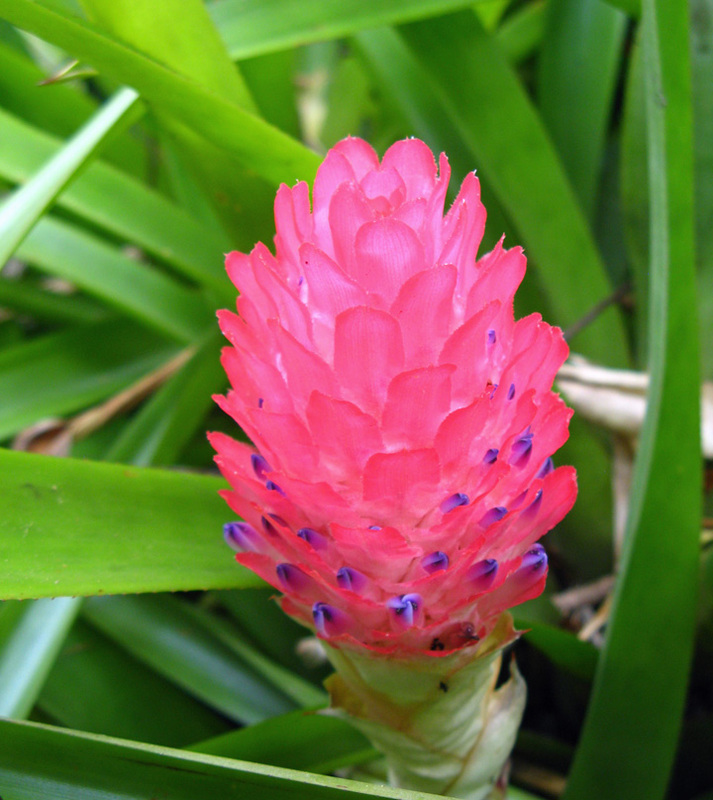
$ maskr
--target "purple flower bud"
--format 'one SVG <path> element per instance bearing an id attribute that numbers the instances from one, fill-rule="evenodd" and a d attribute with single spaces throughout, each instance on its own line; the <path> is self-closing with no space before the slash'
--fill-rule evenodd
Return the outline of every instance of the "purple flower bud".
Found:
<path id="1" fill-rule="evenodd" d="M 411 593 L 392 598 L 387 601 L 387 607 L 391 610 L 393 618 L 397 621 L 400 626 L 408 628 L 413 626 L 421 615 L 421 610 L 422 600 L 421 596 L 415 593 Z"/>
<path id="2" fill-rule="evenodd" d="M 534 435 L 528 427 L 512 445 L 509 463 L 516 466 L 525 466 L 529 460 L 532 448 L 532 440 Z"/>
<path id="3" fill-rule="evenodd" d="M 291 591 L 303 592 L 311 583 L 310 578 L 298 567 L 292 564 L 286 563 L 277 564 L 276 571 L 277 575 L 284 587 Z"/>
<path id="4" fill-rule="evenodd" d="M 534 498 L 530 504 L 521 512 L 521 519 L 524 521 L 529 521 L 537 515 L 542 502 L 543 490 L 539 489 L 535 494 Z"/>
<path id="5" fill-rule="evenodd" d="M 377 531 L 382 530 L 382 526 L 376 525 L 370 525 L 369 527 L 368 525 L 368 530 L 375 531 Z"/>
<path id="6" fill-rule="evenodd" d="M 251 461 L 253 469 L 257 477 L 261 480 L 265 480 L 267 473 L 272 471 L 270 466 L 264 457 L 254 452 L 251 456 Z"/>
<path id="7" fill-rule="evenodd" d="M 480 520 L 480 525 L 485 528 L 486 528 L 502 519 L 507 513 L 508 509 L 502 506 L 498 506 L 488 510 Z"/>
<path id="8" fill-rule="evenodd" d="M 548 475 L 555 470 L 553 459 L 549 456 L 543 463 L 536 474 L 535 478 L 542 479 Z"/>
<path id="9" fill-rule="evenodd" d="M 495 343 L 497 338 L 495 330 L 491 329 L 487 331 L 487 344 L 490 349 Z"/>
<path id="10" fill-rule="evenodd" d="M 260 397 L 259 399 L 258 397 L 258 408 L 262 409 L 264 404 L 264 398 Z"/>
<path id="11" fill-rule="evenodd" d="M 528 571 L 541 573 L 547 567 L 548 559 L 546 552 L 543 546 L 538 543 L 526 552 L 522 559 L 518 572 L 523 572 Z"/>
<path id="12" fill-rule="evenodd" d="M 303 528 L 297 531 L 297 536 L 304 540 L 316 550 L 322 550 L 326 548 L 328 544 L 328 539 L 317 531 L 311 528 Z"/>
<path id="13" fill-rule="evenodd" d="M 349 590 L 358 593 L 364 590 L 369 580 L 359 571 L 350 567 L 342 567 L 337 571 L 336 575 L 338 586 L 343 589 Z"/>
<path id="14" fill-rule="evenodd" d="M 445 514 L 460 506 L 467 505 L 469 502 L 469 498 L 467 494 L 463 493 L 456 493 L 451 495 L 442 501 L 439 507 L 441 512 Z"/>
<path id="15" fill-rule="evenodd" d="M 348 627 L 349 619 L 346 614 L 333 606 L 323 602 L 316 602 L 312 608 L 313 619 L 317 633 L 322 636 L 328 636 L 338 634 L 344 631 Z"/>
<path id="16" fill-rule="evenodd" d="M 500 450 L 496 448 L 492 448 L 487 450 L 483 459 L 483 463 L 487 465 L 494 463 L 497 459 Z"/>
<path id="17" fill-rule="evenodd" d="M 515 385 L 513 382 L 508 389 L 507 398 L 508 401 L 512 400 L 515 396 Z"/>
<path id="18" fill-rule="evenodd" d="M 493 583 L 497 574 L 499 565 L 496 559 L 491 558 L 487 558 L 472 565 L 466 574 L 467 580 L 471 582 L 474 588 L 478 593 L 487 590 Z"/>
<path id="19" fill-rule="evenodd" d="M 261 516 L 261 522 L 262 526 L 265 532 L 271 536 L 277 536 L 277 531 L 273 524 L 265 516 Z"/>
<path id="20" fill-rule="evenodd" d="M 284 497 L 285 493 L 280 486 L 275 483 L 271 480 L 267 480 L 265 485 L 267 489 L 271 491 L 275 491 Z"/>
<path id="21" fill-rule="evenodd" d="M 226 523 L 223 528 L 223 533 L 225 541 L 230 547 L 238 552 L 250 551 L 257 552 L 261 538 L 257 531 L 247 522 L 239 521 Z"/>
<path id="22" fill-rule="evenodd" d="M 425 571 L 431 574 L 437 571 L 449 569 L 449 558 L 446 553 L 439 551 L 434 552 L 421 558 L 421 565 Z"/>

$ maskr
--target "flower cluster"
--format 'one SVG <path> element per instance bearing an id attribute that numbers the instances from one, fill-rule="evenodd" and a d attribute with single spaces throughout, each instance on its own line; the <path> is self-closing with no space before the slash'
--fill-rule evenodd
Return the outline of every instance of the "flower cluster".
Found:
<path id="1" fill-rule="evenodd" d="M 227 257 L 227 271 L 240 293 L 236 313 L 219 312 L 221 329 L 230 342 L 222 361 L 233 388 L 217 402 L 243 429 L 254 447 L 219 433 L 210 435 L 221 471 L 233 488 L 223 495 L 241 520 L 225 525 L 225 538 L 237 551 L 237 560 L 280 590 L 283 609 L 340 648 L 365 647 L 376 653 L 444 655 L 476 644 L 492 631 L 502 611 L 538 595 L 544 587 L 548 558 L 538 540 L 567 514 L 577 496 L 573 468 L 554 468 L 551 456 L 567 439 L 570 412 L 550 387 L 568 351 L 560 331 L 533 315 L 514 321 L 513 298 L 527 266 L 521 248 L 496 249 L 476 259 L 486 219 L 475 174 L 468 174 L 447 214 L 444 210 L 450 171 L 444 154 L 437 167 L 429 147 L 415 138 L 395 143 L 380 160 L 365 141 L 349 137 L 329 151 L 317 174 L 311 202 L 306 183 L 280 187 L 275 202 L 275 256 L 260 242 L 249 255 L 235 252 Z"/>

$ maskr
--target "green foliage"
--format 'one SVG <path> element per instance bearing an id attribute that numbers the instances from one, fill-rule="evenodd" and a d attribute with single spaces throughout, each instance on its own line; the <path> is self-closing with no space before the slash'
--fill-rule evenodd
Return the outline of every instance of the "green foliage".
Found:
<path id="1" fill-rule="evenodd" d="M 701 474 L 699 438 L 699 360 L 707 379 L 713 368 L 712 0 L 612 0 L 489 2 L 458 0 L 212 0 L 0 0 L 0 481 L 0 716 L 0 795 L 4 798 L 199 797 L 420 797 L 383 787 L 375 754 L 362 737 L 339 720 L 311 713 L 325 704 L 324 665 L 310 663 L 304 631 L 282 615 L 259 579 L 236 565 L 222 542 L 221 527 L 229 518 L 204 431 L 230 428 L 210 399 L 225 388 L 214 311 L 235 302 L 222 265 L 224 253 L 272 236 L 271 203 L 277 183 L 312 179 L 322 151 L 347 134 L 363 135 L 382 151 L 395 138 L 414 135 L 448 154 L 456 179 L 477 168 L 489 214 L 486 242 L 524 245 L 531 268 L 517 300 L 521 314 L 536 310 L 569 331 L 572 349 L 606 366 L 647 368 L 651 374 L 648 414 L 638 444 L 626 529 L 605 636 L 581 642 L 577 613 L 563 619 L 547 598 L 523 608 L 517 622 L 529 644 L 517 653 L 531 693 L 509 799 L 538 797 L 557 775 L 532 783 L 531 774 L 569 771 L 565 800 L 658 800 L 687 800 L 710 792 L 713 660 L 708 636 L 713 616 L 709 553 L 699 597 Z M 614 560 L 611 479 L 622 480 L 609 433 L 578 417 L 562 458 L 580 471 L 578 508 L 551 537 L 552 590 L 603 576 Z M 74 58 L 79 77 L 59 77 Z M 364 782 L 328 776 L 343 768 Z"/>

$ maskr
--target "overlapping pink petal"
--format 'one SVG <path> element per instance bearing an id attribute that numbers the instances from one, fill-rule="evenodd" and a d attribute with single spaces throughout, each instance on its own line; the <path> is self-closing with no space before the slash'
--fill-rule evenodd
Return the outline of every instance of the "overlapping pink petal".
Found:
<path id="1" fill-rule="evenodd" d="M 276 254 L 259 243 L 250 255 L 230 253 L 227 271 L 240 293 L 236 313 L 219 311 L 220 327 L 230 343 L 222 358 L 232 389 L 217 402 L 243 429 L 255 447 L 216 433 L 210 436 L 220 469 L 233 488 L 224 497 L 243 523 L 225 528 L 238 560 L 281 591 L 284 609 L 338 646 L 360 646 L 396 654 L 423 652 L 438 655 L 475 644 L 491 630 L 501 612 L 542 592 L 548 561 L 537 540 L 561 520 L 576 499 L 576 479 L 572 467 L 554 468 L 550 457 L 566 441 L 571 413 L 550 387 L 568 351 L 561 332 L 534 315 L 514 321 L 512 300 L 527 266 L 521 249 L 498 247 L 476 260 L 486 218 L 475 175 L 468 175 L 450 209 L 443 215 L 450 170 L 443 154 L 437 167 L 429 147 L 415 139 L 395 143 L 381 161 L 365 141 L 349 138 L 334 146 L 319 168 L 310 202 L 308 185 L 281 186 L 275 202 Z"/>

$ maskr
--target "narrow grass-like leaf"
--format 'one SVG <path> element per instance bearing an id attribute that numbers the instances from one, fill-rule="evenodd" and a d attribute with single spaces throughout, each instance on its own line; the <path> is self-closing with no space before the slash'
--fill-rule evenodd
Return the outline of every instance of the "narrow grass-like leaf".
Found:
<path id="1" fill-rule="evenodd" d="M 496 31 L 496 38 L 501 49 L 511 63 L 517 64 L 534 53 L 541 41 L 545 30 L 546 14 L 548 6 L 546 0 L 540 0 L 540 2 L 532 2 L 519 8 L 506 18 Z"/>
<path id="2" fill-rule="evenodd" d="M 549 658 L 559 668 L 586 681 L 591 681 L 594 676 L 597 663 L 598 652 L 592 644 L 580 640 L 573 634 L 550 625 L 527 619 L 516 617 L 516 627 L 526 629 L 525 640 Z"/>
<path id="3" fill-rule="evenodd" d="M 261 675 L 264 680 L 280 690 L 296 705 L 306 707 L 326 706 L 328 698 L 326 692 L 303 679 L 289 670 L 273 662 L 241 638 L 235 628 L 225 621 L 197 607 L 186 605 L 180 610 L 198 626 L 208 631 L 218 640 L 224 644 L 242 661 Z"/>
<path id="4" fill-rule="evenodd" d="M 681 721 L 695 625 L 699 555 L 701 470 L 699 420 L 699 380 L 693 247 L 691 86 L 688 53 L 688 5 L 645 0 L 642 19 L 646 80 L 646 96 L 651 204 L 651 289 L 649 347 L 651 380 L 648 409 L 636 462 L 627 534 L 605 647 L 601 656 L 587 718 L 564 797 L 568 800 L 592 800 L 596 798 L 657 800 L 665 794 Z M 661 658 L 661 632 L 666 636 L 666 658 Z"/>
<path id="5" fill-rule="evenodd" d="M 11 800 L 45 800 L 49 797 L 71 797 L 75 800 L 99 800 L 108 796 L 121 797 L 127 800 L 143 800 L 148 797 L 159 797 L 174 800 L 243 800 L 247 796 L 258 797 L 262 800 L 355 800 L 366 797 L 400 800 L 437 800 L 434 795 L 240 761 L 60 729 L 38 724 L 0 720 L 0 790 Z"/>
<path id="6" fill-rule="evenodd" d="M 42 419 L 61 416 L 103 399 L 142 377 L 176 354 L 176 346 L 127 320 L 108 319 L 91 325 L 76 326 L 69 330 L 38 337 L 5 349 L 0 354 L 0 438 L 5 438 Z M 13 508 L 13 501 L 6 497 L 6 512 Z"/>
<path id="7" fill-rule="evenodd" d="M 85 296 L 77 294 L 65 295 L 46 290 L 31 281 L 1 277 L 0 282 L 0 304 L 3 308 L 31 316 L 43 321 L 66 323 L 89 323 L 98 321 L 108 315 L 107 309 Z"/>
<path id="8" fill-rule="evenodd" d="M 451 123 L 470 152 L 472 161 L 483 173 L 517 227 L 530 256 L 536 264 L 557 324 L 565 327 L 577 321 L 611 291 L 602 264 L 583 216 L 577 210 L 575 198 L 535 111 L 505 57 L 471 11 L 405 26 L 400 31 L 422 68 L 422 81 L 430 84 L 428 91 L 436 93 Z M 607 363 L 624 363 L 627 357 L 622 323 L 616 309 L 610 308 L 590 327 L 579 334 L 572 344 L 579 350 Z M 414 92 L 419 118 L 412 118 L 416 133 L 421 133 L 420 118 L 431 124 L 431 112 L 419 102 L 416 81 L 408 85 Z M 399 95 L 401 86 L 395 83 L 399 68 L 390 71 L 385 61 L 378 73 Z M 541 200 L 544 194 L 549 199 L 545 205 Z"/>
<path id="9" fill-rule="evenodd" d="M 76 214 L 127 242 L 138 246 L 198 282 L 224 290 L 226 281 L 220 254 L 229 249 L 228 240 L 197 222 L 192 216 L 134 178 L 98 160 L 89 166 L 76 181 L 66 188 L 57 201 L 59 206 Z M 8 180 L 20 183 L 29 179 L 61 146 L 60 141 L 0 109 L 0 175 Z"/>
<path id="10" fill-rule="evenodd" d="M 45 599 L 27 602 L 11 633 L 0 640 L 0 716 L 18 718 L 24 718 L 31 710 L 81 605 L 81 599 L 64 597 L 51 600 Z"/>
<path id="11" fill-rule="evenodd" d="M 73 135 L 97 109 L 97 101 L 76 84 L 59 83 L 44 86 L 38 84 L 49 76 L 26 55 L 0 43 L 0 95 L 3 109 L 31 125 L 63 139 Z M 115 138 L 111 137 L 102 148 L 102 158 L 133 175 L 142 176 L 146 171 L 146 154 L 144 146 L 126 130 Z"/>
<path id="12" fill-rule="evenodd" d="M 551 0 L 547 12 L 547 26 L 538 58 L 538 107 L 574 190 L 587 217 L 591 219 L 595 210 L 606 131 L 612 111 L 612 101 L 616 87 L 621 50 L 626 29 L 626 15 L 601 0 L 581 0 L 574 4 L 566 0 Z"/>
<path id="13" fill-rule="evenodd" d="M 227 721 L 144 665 L 80 618 L 72 628 L 39 697 L 39 706 L 53 718 L 67 727 L 174 747 L 179 747 L 224 733 L 229 727 Z"/>
<path id="14" fill-rule="evenodd" d="M 171 595 L 94 598 L 86 601 L 85 616 L 104 633 L 117 641 L 136 657 L 228 717 L 243 723 L 253 723 L 295 709 L 296 704 L 267 677 L 235 653 L 204 624 L 192 614 L 186 604 Z"/>
<path id="15" fill-rule="evenodd" d="M 219 588 L 262 585 L 258 578 L 235 563 L 222 540 L 221 530 L 227 516 L 224 502 L 216 492 L 225 484 L 218 478 L 41 456 L 0 449 L 0 494 L 5 502 L 0 524 L 4 573 L 0 589 L 0 598 L 17 598 Z"/>
<path id="16" fill-rule="evenodd" d="M 272 182 L 293 182 L 296 178 L 311 179 L 319 163 L 318 156 L 295 140 L 215 93 L 127 45 L 82 19 L 65 13 L 47 0 L 0 0 L 0 15 L 19 27 L 64 48 L 74 56 L 88 61 L 108 76 L 137 90 L 145 100 L 166 111 L 216 145 L 232 153 L 247 167 Z"/>
<path id="17" fill-rule="evenodd" d="M 319 773 L 324 773 L 373 759 L 378 755 L 366 738 L 343 719 L 309 711 L 296 711 L 190 746 L 191 751 Z"/>
<path id="18" fill-rule="evenodd" d="M 138 94 L 131 89 L 122 89 L 98 111 L 96 115 L 81 129 L 25 184 L 4 201 L 0 207 L 0 269 L 9 258 L 37 221 L 77 173 L 92 157 L 103 141 L 125 117 L 138 100 Z"/>
<path id="19" fill-rule="evenodd" d="M 219 350 L 222 343 L 216 334 L 207 340 L 184 366 L 161 387 L 127 425 L 107 453 L 106 460 L 131 463 L 138 466 L 168 466 L 175 463 L 183 446 L 193 436 L 213 402 L 211 396 L 224 388 L 225 374 L 220 364 Z"/>
<path id="20" fill-rule="evenodd" d="M 354 0 L 346 0 L 336 3 L 331 0 L 308 0 L 298 3 L 286 0 L 217 0 L 209 5 L 209 11 L 224 40 L 232 58 L 239 60 L 300 45 L 347 36 L 361 30 L 411 21 L 445 13 L 472 5 L 473 0 L 383 0 L 377 4 Z"/>
<path id="21" fill-rule="evenodd" d="M 17 251 L 18 256 L 45 271 L 65 279 L 160 332 L 185 342 L 191 342 L 202 335 L 211 323 L 213 315 L 205 300 L 195 292 L 181 286 L 176 280 L 130 258 L 97 237 L 51 217 L 43 217 Z"/>

